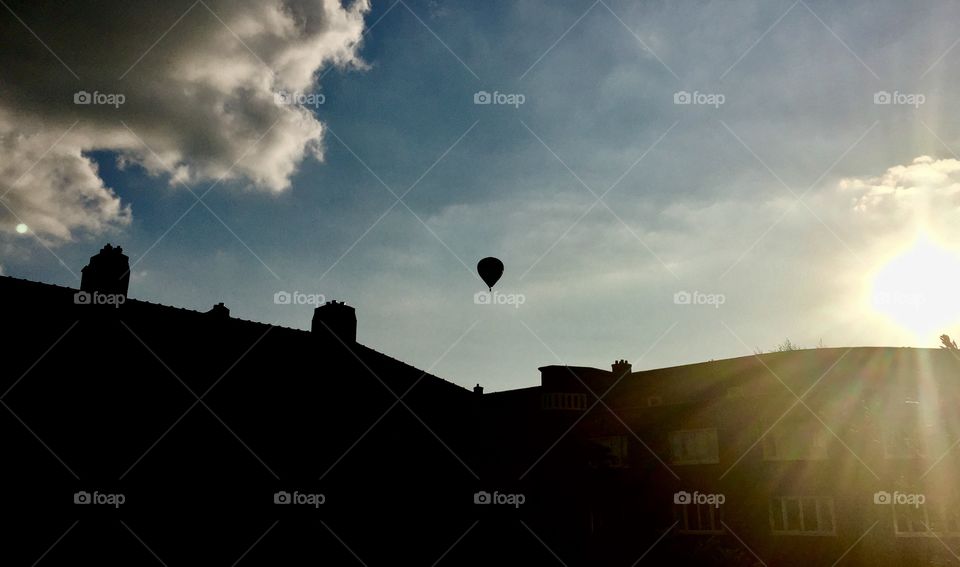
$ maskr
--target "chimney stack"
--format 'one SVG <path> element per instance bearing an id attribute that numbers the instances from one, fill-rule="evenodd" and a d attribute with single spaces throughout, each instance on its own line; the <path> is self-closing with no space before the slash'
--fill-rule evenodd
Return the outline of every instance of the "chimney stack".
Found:
<path id="1" fill-rule="evenodd" d="M 130 270 L 128 257 L 122 253 L 122 247 L 113 247 L 108 242 L 97 255 L 91 257 L 88 265 L 82 269 L 80 290 L 90 293 L 98 292 L 104 294 L 114 294 L 126 297 L 129 285 Z"/>
<path id="2" fill-rule="evenodd" d="M 357 322 L 354 308 L 341 302 L 329 301 L 323 305 L 316 308 L 313 317 L 311 331 L 314 335 L 328 337 L 331 332 L 348 346 L 356 342 L 356 336 Z"/>
<path id="3" fill-rule="evenodd" d="M 225 306 L 223 302 L 220 302 L 213 306 L 206 314 L 212 317 L 219 319 L 229 319 L 230 315 L 230 310 Z"/>
<path id="4" fill-rule="evenodd" d="M 615 361 L 612 365 L 612 371 L 617 378 L 621 377 L 632 372 L 632 365 L 624 359 Z"/>
<path id="5" fill-rule="evenodd" d="M 474 394 L 479 396 L 483 394 L 484 388 L 478 384 L 473 389 Z"/>

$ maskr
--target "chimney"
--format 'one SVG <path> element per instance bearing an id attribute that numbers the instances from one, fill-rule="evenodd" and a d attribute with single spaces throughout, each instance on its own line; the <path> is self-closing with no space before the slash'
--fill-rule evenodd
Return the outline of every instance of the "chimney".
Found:
<path id="1" fill-rule="evenodd" d="M 228 319 L 230 315 L 230 311 L 229 308 L 225 307 L 224 303 L 220 302 L 212 307 L 206 314 L 218 319 Z"/>
<path id="2" fill-rule="evenodd" d="M 616 360 L 612 365 L 612 371 L 615 376 L 619 378 L 632 371 L 632 365 L 625 360 Z"/>
<path id="3" fill-rule="evenodd" d="M 80 289 L 90 293 L 98 292 L 104 294 L 114 294 L 126 296 L 128 291 L 130 272 L 128 257 L 122 253 L 122 247 L 113 247 L 108 242 L 97 255 L 91 257 L 89 263 L 82 270 L 81 284 Z"/>
<path id="4" fill-rule="evenodd" d="M 323 305 L 316 308 L 313 317 L 311 331 L 316 336 L 327 336 L 331 332 L 348 346 L 356 342 L 356 334 L 357 322 L 354 308 L 341 302 L 329 301 Z"/>
<path id="5" fill-rule="evenodd" d="M 475 395 L 479 396 L 483 394 L 483 387 L 478 384 L 474 387 L 473 391 Z"/>

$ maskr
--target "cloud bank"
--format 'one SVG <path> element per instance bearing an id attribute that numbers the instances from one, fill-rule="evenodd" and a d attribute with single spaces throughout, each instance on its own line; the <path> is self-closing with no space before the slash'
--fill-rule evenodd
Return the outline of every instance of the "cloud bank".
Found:
<path id="1" fill-rule="evenodd" d="M 322 159 L 323 126 L 303 97 L 318 93 L 318 71 L 326 67 L 363 68 L 358 52 L 370 1 L 358 0 L 345 6 L 336 0 L 221 0 L 143 5 L 111 0 L 91 10 L 81 2 L 10 2 L 10 11 L 0 16 L 0 32 L 6 40 L 0 58 L 5 80 L 0 88 L 0 231 L 9 232 L 22 222 L 40 237 L 54 243 L 70 240 L 79 232 L 97 233 L 130 223 L 131 211 L 99 176 L 96 164 L 86 153 L 102 149 L 116 152 L 121 166 L 141 166 L 152 175 L 168 176 L 171 184 L 209 182 L 222 179 L 273 192 L 284 191 L 304 158 Z"/>
<path id="2" fill-rule="evenodd" d="M 924 155 L 916 158 L 909 164 L 889 167 L 882 175 L 875 177 L 853 177 L 841 179 L 840 189 L 856 194 L 853 200 L 853 208 L 859 212 L 881 212 L 894 213 L 900 211 L 927 211 L 930 206 L 955 208 L 960 202 L 960 161 L 953 159 L 937 159 Z"/>

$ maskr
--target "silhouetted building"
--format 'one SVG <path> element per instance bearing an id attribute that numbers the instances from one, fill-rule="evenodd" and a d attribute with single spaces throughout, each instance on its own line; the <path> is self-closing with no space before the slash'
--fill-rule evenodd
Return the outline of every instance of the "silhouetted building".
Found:
<path id="1" fill-rule="evenodd" d="M 106 246 L 83 271 L 83 291 L 0 275 L 0 308 L 7 331 L 3 347 L 4 370 L 0 375 L 0 483 L 7 488 L 1 505 L 6 516 L 25 518 L 5 532 L 0 564 L 31 564 L 78 518 L 77 528 L 42 559 L 44 564 L 142 564 L 153 560 L 117 521 L 122 519 L 168 564 L 215 564 L 234 551 L 233 563 L 278 518 L 280 525 L 244 558 L 244 564 L 296 564 L 311 556 L 333 565 L 357 561 L 338 537 L 357 550 L 368 564 L 391 562 L 430 564 L 443 553 L 436 542 L 454 542 L 470 524 L 451 521 L 459 510 L 472 510 L 474 453 L 470 418 L 476 404 L 473 392 L 356 342 L 356 317 L 353 307 L 334 301 L 317 308 L 312 332 L 237 319 L 222 302 L 205 312 L 160 305 L 127 297 L 128 261 L 119 248 Z M 74 504 L 74 495 L 122 494 L 126 502 L 119 507 Z M 297 499 L 306 494 L 324 494 L 323 506 L 302 505 Z M 110 559 L 91 540 L 111 546 Z M 101 536 L 119 528 L 121 537 Z"/>
<path id="2" fill-rule="evenodd" d="M 767 354 L 638 372 L 624 359 L 604 368 L 553 365 L 540 367 L 540 385 L 495 393 L 461 387 L 358 343 L 355 308 L 334 300 L 315 309 L 310 332 L 237 319 L 222 302 L 204 313 L 127 298 L 128 262 L 120 249 L 107 246 L 85 267 L 80 290 L 0 276 L 0 309 L 7 327 L 0 384 L 0 477 L 4 514 L 20 520 L 6 530 L 2 564 L 33 564 L 43 553 L 43 564 L 103 563 L 102 539 L 115 565 L 151 562 L 139 538 L 166 564 L 223 564 L 225 548 L 250 565 L 292 564 L 317 559 L 329 564 L 365 564 L 552 565 L 702 564 L 707 565 L 939 565 L 955 558 L 960 537 L 960 362 L 954 350 L 892 348 L 821 349 Z M 82 293 L 123 294 L 124 300 L 97 305 Z M 122 505 L 103 505 L 119 493 L 126 499 Z"/>
<path id="3" fill-rule="evenodd" d="M 524 477 L 551 529 L 538 532 L 564 560 L 582 564 L 630 565 L 642 555 L 653 564 L 768 565 L 830 565 L 840 560 L 850 565 L 942 565 L 954 560 L 960 543 L 960 379 L 960 354 L 944 349 L 880 348 L 826 348 L 759 355 L 633 373 L 625 361 L 616 361 L 610 371 L 588 367 L 542 366 L 541 386 L 484 395 L 484 414 L 491 437 L 487 449 L 500 451 L 502 465 L 515 468 L 503 477 Z"/>

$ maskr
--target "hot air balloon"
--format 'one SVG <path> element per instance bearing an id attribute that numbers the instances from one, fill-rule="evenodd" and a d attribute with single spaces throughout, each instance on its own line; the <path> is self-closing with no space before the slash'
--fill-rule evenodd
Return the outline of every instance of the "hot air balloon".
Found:
<path id="1" fill-rule="evenodd" d="M 494 257 L 487 257 L 480 260 L 477 265 L 478 272 L 483 281 L 488 285 L 488 289 L 492 292 L 492 286 L 496 284 L 504 272 L 504 265 L 500 260 Z"/>

